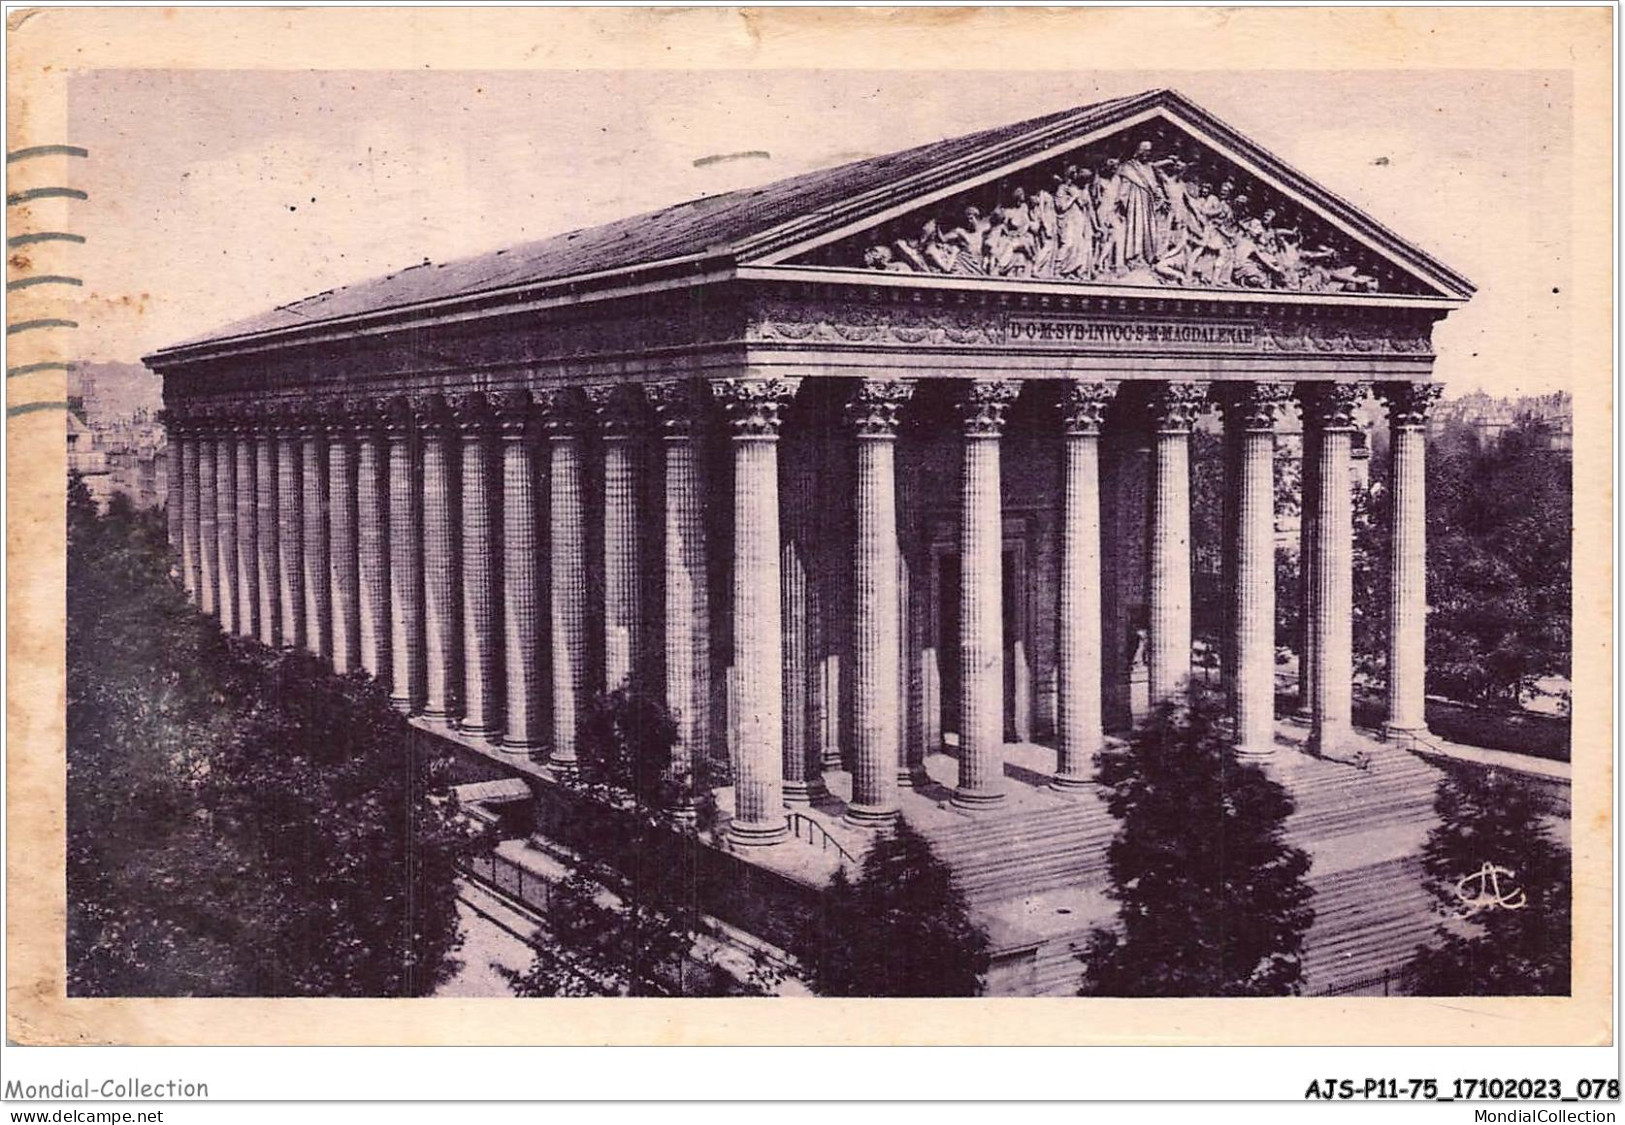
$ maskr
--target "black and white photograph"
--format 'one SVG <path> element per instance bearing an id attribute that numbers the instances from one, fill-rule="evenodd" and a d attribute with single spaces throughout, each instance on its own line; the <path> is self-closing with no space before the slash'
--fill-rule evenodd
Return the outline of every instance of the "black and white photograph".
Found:
<path id="1" fill-rule="evenodd" d="M 1577 466 L 1589 420 L 1612 412 L 1611 372 L 1577 344 L 1612 281 L 1581 273 L 1580 243 L 1612 239 L 1573 206 L 1585 158 L 1574 72 L 1534 65 L 1214 66 L 1164 65 L 1155 44 L 1108 67 L 1031 65 L 999 45 L 1000 14 L 967 9 L 917 30 L 979 57 L 977 67 L 510 64 L 399 65 L 385 47 L 369 65 L 104 65 L 61 77 L 61 133 L 9 142 L 9 473 L 16 474 L 20 424 L 67 445 L 51 475 L 59 538 L 60 673 L 57 757 L 55 985 L 64 1000 L 374 999 L 555 1015 L 595 1000 L 718 1001 L 662 1011 L 764 1013 L 847 998 L 982 998 L 986 1014 L 1039 997 L 1061 1043 L 1088 1038 L 1102 1000 L 1160 1003 L 1281 998 L 1273 1028 L 1357 1010 L 1379 1043 L 1420 1011 L 1474 1011 L 1501 998 L 1606 999 L 1596 1030 L 1611 1037 L 1611 514 Z M 1607 45 L 1609 13 L 1552 10 L 1551 35 Z M 347 9 L 344 26 L 411 38 L 405 10 Z M 174 34 L 225 35 L 228 11 L 180 8 Z M 557 13 L 506 9 L 491 26 L 546 28 Z M 1583 809 L 1603 833 L 1581 869 Z M 339 14 L 279 9 L 287 26 Z M 126 26 L 167 34 L 154 10 Z"/>

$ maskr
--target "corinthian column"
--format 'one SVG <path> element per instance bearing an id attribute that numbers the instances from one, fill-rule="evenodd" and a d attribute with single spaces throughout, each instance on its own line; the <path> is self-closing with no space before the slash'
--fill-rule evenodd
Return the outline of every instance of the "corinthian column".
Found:
<path id="1" fill-rule="evenodd" d="M 257 541 L 256 578 L 258 590 L 257 637 L 266 647 L 275 647 L 279 642 L 279 589 L 280 583 L 279 544 L 281 535 L 278 498 L 277 441 L 277 414 L 263 407 L 257 414 L 257 434 L 255 444 L 255 468 Z"/>
<path id="2" fill-rule="evenodd" d="M 462 729 L 469 734 L 498 738 L 502 731 L 502 699 L 498 659 L 501 629 L 498 619 L 496 576 L 498 542 L 492 502 L 491 473 L 493 419 L 483 394 L 458 395 L 450 401 L 461 434 L 462 608 L 464 660 L 465 664 Z"/>
<path id="3" fill-rule="evenodd" d="M 1443 389 L 1439 384 L 1389 383 L 1378 386 L 1389 410 L 1392 454 L 1391 487 L 1392 553 L 1388 661 L 1388 731 L 1397 734 L 1425 731 L 1426 621 L 1427 616 L 1425 467 L 1427 416 Z"/>
<path id="4" fill-rule="evenodd" d="M 328 506 L 330 525 L 328 581 L 331 603 L 331 655 L 335 672 L 343 676 L 359 667 L 359 610 L 357 504 L 352 420 L 346 403 L 335 403 L 328 416 L 327 435 L 328 473 Z"/>
<path id="5" fill-rule="evenodd" d="M 218 611 L 222 630 L 228 634 L 238 631 L 237 563 L 236 420 L 230 417 L 219 419 L 215 444 L 216 452 L 217 552 Z"/>
<path id="6" fill-rule="evenodd" d="M 329 565 L 330 546 L 328 461 L 325 431 L 330 404 L 313 404 L 303 417 L 300 435 L 303 502 L 303 577 L 306 649 L 324 661 L 332 659 L 332 604 Z"/>
<path id="7" fill-rule="evenodd" d="M 856 439 L 855 680 L 855 728 L 853 794 L 846 818 L 859 825 L 884 824 L 898 815 L 898 775 L 902 763 L 900 669 L 902 657 L 895 454 L 900 412 L 915 389 L 911 381 L 866 380 L 859 384 L 847 412 Z"/>
<path id="8" fill-rule="evenodd" d="M 549 558 L 550 619 L 553 735 L 550 762 L 556 768 L 566 772 L 577 768 L 577 729 L 585 702 L 586 583 L 581 430 L 585 405 L 578 392 L 569 388 L 551 388 L 535 392 L 539 413 L 548 437 L 551 528 Z"/>
<path id="9" fill-rule="evenodd" d="M 199 490 L 199 551 L 198 555 L 199 607 L 206 614 L 217 615 L 219 606 L 218 479 L 218 428 L 221 419 L 217 408 L 204 414 L 204 427 L 200 435 L 198 480 Z"/>
<path id="10" fill-rule="evenodd" d="M 500 427 L 502 441 L 503 623 L 506 715 L 501 745 L 510 750 L 526 754 L 540 749 L 545 740 L 546 690 L 542 677 L 543 628 L 543 585 L 540 565 L 545 549 L 538 536 L 538 509 L 536 452 L 537 424 L 528 390 L 511 390 L 494 393 L 490 398 Z"/>
<path id="11" fill-rule="evenodd" d="M 387 449 L 382 430 L 383 419 L 377 403 L 369 398 L 350 403 L 349 411 L 356 428 L 356 472 L 358 603 L 358 657 L 360 666 L 384 687 L 391 687 L 388 486 Z"/>
<path id="12" fill-rule="evenodd" d="M 962 419 L 963 447 L 961 508 L 960 675 L 960 738 L 959 777 L 953 800 L 956 805 L 975 808 L 995 803 L 1004 799 L 1004 682 L 1002 596 L 1002 518 L 1000 442 L 1006 411 L 1020 391 L 1019 381 L 980 380 L 969 383 L 959 404 Z"/>
<path id="13" fill-rule="evenodd" d="M 606 691 L 623 687 L 639 663 L 638 498 L 638 435 L 642 425 L 640 388 L 624 385 L 587 387 L 587 398 L 600 426 L 603 454 L 603 565 L 604 569 L 603 644 Z"/>
<path id="14" fill-rule="evenodd" d="M 297 430 L 300 420 L 296 407 L 282 407 L 274 414 L 278 425 L 277 440 L 280 646 L 285 647 L 304 647 L 306 643 L 303 544 L 304 529 L 303 498 L 301 479 L 301 445 Z"/>
<path id="15" fill-rule="evenodd" d="M 731 430 L 734 468 L 733 665 L 736 688 L 733 703 L 736 735 L 735 812 L 728 834 L 737 845 L 776 844 L 789 833 L 782 809 L 783 671 L 777 447 L 782 411 L 794 396 L 799 379 L 729 379 L 712 383 L 727 411 Z"/>
<path id="16" fill-rule="evenodd" d="M 1313 753 L 1332 754 L 1342 747 L 1352 727 L 1353 515 L 1351 457 L 1356 408 L 1364 394 L 1363 385 L 1343 383 L 1300 384 L 1306 427 L 1317 435 L 1319 452 L 1311 570 L 1314 584 L 1312 611 L 1315 642 L 1311 668 L 1312 706 L 1309 748 Z"/>
<path id="17" fill-rule="evenodd" d="M 389 402 L 384 418 L 388 455 L 389 595 L 389 635 L 391 702 L 399 710 L 410 715 L 424 709 L 427 692 L 424 598 L 424 565 L 425 538 L 422 511 L 421 481 L 414 455 L 421 415 L 414 411 L 412 401 L 401 396 Z"/>
<path id="18" fill-rule="evenodd" d="M 1150 703 L 1154 707 L 1177 696 L 1186 686 L 1190 675 L 1192 622 L 1189 449 L 1191 430 L 1205 400 L 1205 388 L 1196 383 L 1163 383 L 1153 391 L 1150 404 L 1154 434 L 1150 492 L 1149 611 L 1148 661 Z"/>
<path id="19" fill-rule="evenodd" d="M 435 395 L 414 404 L 421 423 L 424 548 L 424 603 L 426 666 L 426 695 L 424 713 L 433 718 L 450 718 L 461 713 L 463 670 L 461 607 L 458 581 L 461 555 L 458 507 L 456 431 L 444 402 Z"/>
<path id="20" fill-rule="evenodd" d="M 1229 647 L 1235 664 L 1229 679 L 1236 745 L 1243 755 L 1262 756 L 1274 751 L 1275 568 L 1274 563 L 1274 429 L 1279 410 L 1291 396 L 1286 384 L 1254 383 L 1240 387 L 1224 399 L 1226 438 L 1233 445 L 1235 480 L 1233 574 L 1227 585 L 1234 603 L 1227 616 L 1235 633 Z"/>
<path id="21" fill-rule="evenodd" d="M 1062 406 L 1064 442 L 1062 534 L 1058 637 L 1058 760 L 1054 786 L 1071 789 L 1092 783 L 1095 756 L 1103 744 L 1102 696 L 1102 547 L 1100 501 L 1099 443 L 1105 412 L 1117 389 L 1116 383 L 1069 380 L 1063 389 Z"/>
<path id="22" fill-rule="evenodd" d="M 175 429 L 182 437 L 181 464 L 182 496 L 182 568 L 183 586 L 189 598 L 196 602 L 200 596 L 201 523 L 200 490 L 201 460 L 199 434 L 195 409 L 188 413 Z"/>
<path id="23" fill-rule="evenodd" d="M 161 415 L 166 433 L 166 497 L 165 510 L 168 541 L 171 551 L 179 562 L 184 581 L 184 543 L 185 539 L 184 520 L 184 425 L 180 411 L 174 408 L 166 408 Z"/>
<path id="24" fill-rule="evenodd" d="M 695 763 L 707 757 L 709 729 L 709 609 L 703 503 L 695 436 L 700 408 L 693 383 L 673 382 L 648 386 L 645 391 L 661 428 L 665 471 L 664 583 L 665 699 L 678 730 L 673 757 L 673 771 L 680 780 L 694 777 Z"/>
<path id="25" fill-rule="evenodd" d="M 249 639 L 256 637 L 259 608 L 257 543 L 258 537 L 257 514 L 256 465 L 257 427 L 252 413 L 246 409 L 237 426 L 235 460 L 237 596 L 236 625 L 238 634 Z"/>

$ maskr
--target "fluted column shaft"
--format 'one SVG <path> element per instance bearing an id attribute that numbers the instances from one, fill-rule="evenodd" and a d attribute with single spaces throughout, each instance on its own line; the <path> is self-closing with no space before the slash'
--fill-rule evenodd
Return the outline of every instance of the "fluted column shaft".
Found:
<path id="1" fill-rule="evenodd" d="M 912 382 L 870 380 L 860 384 L 848 409 L 856 440 L 855 675 L 854 687 L 855 723 L 853 795 L 846 817 L 857 824 L 884 823 L 898 814 L 898 779 L 901 762 L 902 704 L 900 670 L 902 658 L 900 575 L 895 458 L 899 413 L 912 394 Z"/>
<path id="2" fill-rule="evenodd" d="M 1229 678 L 1237 746 L 1243 754 L 1264 755 L 1274 751 L 1275 560 L 1274 556 L 1274 426 L 1278 409 L 1288 398 L 1290 389 L 1283 384 L 1250 384 L 1226 402 L 1225 426 L 1236 449 L 1236 479 L 1233 577 L 1228 584 L 1233 602 L 1228 616 L 1233 625 L 1234 670 Z"/>
<path id="3" fill-rule="evenodd" d="M 791 439 L 780 444 L 781 493 L 780 597 L 783 631 L 783 793 L 787 805 L 811 804 L 826 794 L 822 758 L 813 729 L 812 672 L 812 562 L 815 540 L 819 535 L 815 512 L 818 477 L 811 427 L 802 411 Z"/>
<path id="4" fill-rule="evenodd" d="M 1427 592 L 1426 541 L 1426 431 L 1428 414 L 1443 388 L 1438 384 L 1386 384 L 1380 389 L 1389 409 L 1391 432 L 1391 579 L 1388 658 L 1388 730 L 1397 733 L 1416 733 L 1426 729 L 1425 703 Z"/>
<path id="5" fill-rule="evenodd" d="M 492 458 L 492 418 L 483 395 L 471 395 L 458 400 L 457 415 L 461 431 L 462 611 L 465 670 L 463 729 L 471 734 L 500 738 L 503 725 L 503 705 L 499 663 L 501 639 L 496 568 L 500 551 L 491 484 Z"/>
<path id="6" fill-rule="evenodd" d="M 1185 691 L 1190 675 L 1192 623 L 1190 484 L 1189 463 L 1190 434 L 1203 400 L 1203 387 L 1189 383 L 1167 383 L 1156 390 L 1152 396 L 1153 432 L 1150 497 L 1148 681 L 1150 702 L 1153 708 Z"/>
<path id="7" fill-rule="evenodd" d="M 185 535 L 184 512 L 184 425 L 173 411 L 166 411 L 164 417 L 166 433 L 166 497 L 165 510 L 168 541 L 171 550 L 178 562 L 184 578 L 184 551 Z"/>
<path id="8" fill-rule="evenodd" d="M 1312 573 L 1315 593 L 1312 614 L 1315 643 L 1311 668 L 1313 695 L 1309 746 L 1312 752 L 1330 754 L 1342 748 L 1352 727 L 1353 519 L 1351 460 L 1355 410 L 1363 390 L 1358 384 L 1319 384 L 1304 388 L 1306 426 L 1317 430 L 1319 447 Z"/>
<path id="9" fill-rule="evenodd" d="M 213 615 L 219 612 L 219 583 L 218 436 L 212 427 L 201 435 L 199 446 L 199 507 L 198 604 L 203 612 Z"/>
<path id="10" fill-rule="evenodd" d="M 458 582 L 461 559 L 456 472 L 457 444 L 450 420 L 437 412 L 445 407 L 428 404 L 425 409 L 422 436 L 425 649 L 426 653 L 426 693 L 424 713 L 433 718 L 449 718 L 461 714 L 463 674 L 461 605 Z"/>
<path id="11" fill-rule="evenodd" d="M 237 444 L 234 424 L 228 422 L 221 428 L 216 441 L 216 494 L 218 509 L 217 550 L 218 610 L 222 631 L 235 634 L 238 630 L 238 544 L 236 476 Z"/>
<path id="12" fill-rule="evenodd" d="M 360 666 L 386 688 L 392 684 L 390 604 L 387 451 L 375 405 L 367 403 L 357 405 L 356 470 L 358 597 L 358 657 Z"/>
<path id="13" fill-rule="evenodd" d="M 962 807 L 979 807 L 1004 800 L 1004 680 L 1002 572 L 1002 498 L 1000 442 L 1005 413 L 1019 391 L 1018 382 L 989 380 L 970 382 L 960 403 L 963 426 L 961 497 L 960 684 L 960 735 L 958 783 L 952 800 Z"/>
<path id="14" fill-rule="evenodd" d="M 256 622 L 258 641 L 269 647 L 275 647 L 279 640 L 280 530 L 278 506 L 278 478 L 275 431 L 268 418 L 262 421 L 255 442 L 256 525 L 256 579 L 258 595 Z"/>
<path id="15" fill-rule="evenodd" d="M 1064 388 L 1062 401 L 1064 437 L 1062 535 L 1059 596 L 1057 691 L 1057 772 L 1053 783 L 1060 789 L 1090 784 L 1094 775 L 1094 759 L 1103 744 L 1102 681 L 1103 650 L 1101 589 L 1102 573 L 1099 444 L 1105 411 L 1117 387 L 1113 383 L 1072 381 Z"/>
<path id="16" fill-rule="evenodd" d="M 796 391 L 798 380 L 738 379 L 714 384 L 728 411 L 732 434 L 734 547 L 732 584 L 734 645 L 735 811 L 729 832 L 736 845 L 776 844 L 789 834 L 783 811 L 783 649 L 780 574 L 778 435 L 782 411 Z"/>
<path id="17" fill-rule="evenodd" d="M 235 622 L 237 634 L 251 639 L 257 635 L 258 597 L 256 450 L 255 430 L 245 423 L 237 429 L 235 459 L 237 605 Z"/>
<path id="18" fill-rule="evenodd" d="M 697 407 L 692 386 L 681 382 L 652 386 L 648 392 L 662 428 L 664 455 L 664 581 L 665 699 L 678 729 L 672 769 L 680 777 L 692 777 L 697 764 L 708 754 L 709 721 L 709 608 L 705 538 L 699 466 L 694 435 Z"/>
<path id="19" fill-rule="evenodd" d="M 391 703 L 404 713 L 417 713 L 426 705 L 426 666 L 423 562 L 425 547 L 420 482 L 414 458 L 415 432 L 419 418 L 407 399 L 393 400 L 385 417 L 388 464 L 389 584 L 389 638 Z"/>
<path id="20" fill-rule="evenodd" d="M 549 558 L 550 621 L 553 735 L 550 762 L 564 772 L 577 768 L 577 731 L 585 701 L 586 672 L 585 661 L 587 585 L 585 559 L 585 529 L 582 475 L 581 401 L 568 389 L 550 389 L 536 394 L 548 440 L 551 528 Z"/>
<path id="21" fill-rule="evenodd" d="M 503 747 L 528 754 L 544 745 L 546 722 L 546 689 L 542 679 L 543 628 L 543 587 L 540 564 L 544 549 L 539 536 L 536 452 L 536 424 L 528 391 L 503 391 L 491 397 L 501 431 L 502 567 L 504 702 Z"/>
<path id="22" fill-rule="evenodd" d="M 201 522 L 200 493 L 201 458 L 200 443 L 195 429 L 187 429 L 182 440 L 182 567 L 183 587 L 190 598 L 196 603 L 200 597 Z"/>
<path id="23" fill-rule="evenodd" d="M 589 387 L 587 393 L 599 422 L 602 438 L 603 472 L 603 621 L 604 687 L 612 691 L 625 685 L 639 663 L 638 491 L 638 453 L 639 407 L 638 388 L 628 386 Z"/>
<path id="24" fill-rule="evenodd" d="M 328 431 L 328 505 L 330 533 L 328 578 L 331 602 L 331 656 L 335 672 L 343 676 L 359 667 L 360 598 L 359 591 L 355 449 L 348 419 L 341 414 L 330 424 Z"/>
<path id="25" fill-rule="evenodd" d="M 301 475 L 301 446 L 297 433 L 290 428 L 297 423 L 294 419 L 284 416 L 277 440 L 279 575 L 279 596 L 280 644 L 284 647 L 304 647 L 306 643 L 306 627 L 304 589 L 304 511 Z"/>
<path id="26" fill-rule="evenodd" d="M 1299 696 L 1296 714 L 1307 720 L 1314 711 L 1315 684 L 1312 669 L 1318 657 L 1319 639 L 1315 607 L 1318 591 L 1314 571 L 1316 560 L 1316 523 L 1319 507 L 1320 454 L 1321 446 L 1318 428 L 1312 426 L 1306 410 L 1303 420 L 1301 440 L 1300 484 L 1299 587 Z"/>
<path id="27" fill-rule="evenodd" d="M 324 418 L 318 416 L 307 419 L 301 434 L 301 466 L 303 493 L 303 583 L 305 603 L 305 648 L 324 661 L 332 660 L 332 603 L 330 577 L 329 470 L 325 436 L 322 431 Z"/>

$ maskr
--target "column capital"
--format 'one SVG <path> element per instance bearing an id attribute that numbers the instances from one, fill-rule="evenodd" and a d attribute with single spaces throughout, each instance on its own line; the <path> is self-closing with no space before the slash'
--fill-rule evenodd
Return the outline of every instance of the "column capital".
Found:
<path id="1" fill-rule="evenodd" d="M 489 433 L 496 423 L 486 393 L 476 391 L 451 393 L 445 396 L 445 402 L 452 426 L 466 437 L 477 437 Z"/>
<path id="2" fill-rule="evenodd" d="M 322 398 L 311 398 L 289 403 L 287 409 L 286 424 L 303 438 L 310 438 L 321 435 L 327 430 L 331 417 L 340 409 L 337 400 Z"/>
<path id="3" fill-rule="evenodd" d="M 1312 426 L 1324 431 L 1347 431 L 1357 428 L 1356 412 L 1367 391 L 1366 384 L 1353 382 L 1305 382 L 1297 385 L 1297 394 L 1301 404 L 1306 427 Z"/>
<path id="4" fill-rule="evenodd" d="M 641 387 L 633 384 L 603 384 L 584 387 L 583 392 L 589 409 L 603 436 L 615 438 L 633 437 L 642 431 L 647 419 Z"/>
<path id="5" fill-rule="evenodd" d="M 1281 411 L 1294 395 L 1291 384 L 1272 382 L 1245 382 L 1233 384 L 1224 384 L 1217 388 L 1217 399 L 1226 416 L 1238 421 L 1242 430 L 1256 432 L 1272 432 Z"/>
<path id="6" fill-rule="evenodd" d="M 1154 429 L 1160 433 L 1188 433 L 1193 429 L 1197 418 L 1207 404 L 1208 390 L 1206 384 L 1184 381 L 1167 381 L 1153 387 L 1147 400 L 1147 410 Z"/>
<path id="7" fill-rule="evenodd" d="M 578 437 L 585 418 L 585 400 L 579 388 L 571 386 L 555 386 L 538 389 L 533 392 L 540 423 L 544 432 L 551 438 Z"/>
<path id="8" fill-rule="evenodd" d="M 373 436 L 388 425 L 388 410 L 393 400 L 384 400 L 371 395 L 348 396 L 343 402 L 342 411 L 350 429 L 356 436 Z"/>
<path id="9" fill-rule="evenodd" d="M 977 379 L 967 381 L 957 403 L 961 418 L 963 432 L 966 437 L 998 437 L 1003 429 L 1007 410 L 1020 394 L 1021 384 L 1018 380 L 994 379 Z"/>
<path id="10" fill-rule="evenodd" d="M 644 384 L 644 396 L 662 433 L 668 437 L 684 437 L 692 433 L 700 421 L 705 400 L 697 391 L 696 385 L 686 379 Z"/>
<path id="11" fill-rule="evenodd" d="M 1063 433 L 1069 436 L 1098 436 L 1101 432 L 1106 411 L 1118 389 L 1117 381 L 1090 381 L 1070 379 L 1063 384 L 1060 404 Z"/>
<path id="12" fill-rule="evenodd" d="M 1443 385 L 1435 383 L 1403 382 L 1383 382 L 1376 385 L 1376 393 L 1383 401 L 1388 411 L 1391 424 L 1397 427 L 1426 427 L 1432 408 L 1443 392 Z"/>
<path id="13" fill-rule="evenodd" d="M 530 390 L 519 388 L 494 391 L 488 397 L 489 406 L 504 441 L 519 441 L 534 437 L 537 431 L 534 406 Z"/>
<path id="14" fill-rule="evenodd" d="M 783 411 L 794 397 L 801 382 L 801 378 L 731 378 L 713 380 L 711 384 L 713 392 L 723 405 L 734 438 L 777 438 L 781 426 Z"/>
<path id="15" fill-rule="evenodd" d="M 911 398 L 916 385 L 912 380 L 898 379 L 866 379 L 859 382 L 851 398 L 846 405 L 846 416 L 858 438 L 893 439 L 897 436 L 901 412 Z"/>

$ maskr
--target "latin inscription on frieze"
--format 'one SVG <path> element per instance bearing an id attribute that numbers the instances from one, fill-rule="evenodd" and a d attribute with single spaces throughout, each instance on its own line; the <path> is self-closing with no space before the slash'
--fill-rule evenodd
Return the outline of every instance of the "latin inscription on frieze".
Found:
<path id="1" fill-rule="evenodd" d="M 1254 323 L 1241 321 L 1197 321 L 1017 314 L 1011 314 L 1005 320 L 1004 343 L 1017 347 L 1046 347 L 1111 346 L 1150 349 L 1210 348 L 1228 350 L 1257 350 L 1258 336 Z"/>

